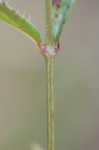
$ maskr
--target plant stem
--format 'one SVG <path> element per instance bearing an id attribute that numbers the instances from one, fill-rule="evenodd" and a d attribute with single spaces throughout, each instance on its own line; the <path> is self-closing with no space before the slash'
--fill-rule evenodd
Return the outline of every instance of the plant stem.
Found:
<path id="1" fill-rule="evenodd" d="M 54 68 L 55 60 L 55 56 L 47 56 L 46 59 L 46 64 L 47 80 L 47 144 L 48 150 L 54 150 L 54 145 L 55 141 L 54 136 L 54 101 L 55 97 L 54 99 L 55 95 L 54 97 L 55 93 L 54 80 Z"/>
<path id="2" fill-rule="evenodd" d="M 52 36 L 52 20 L 51 16 L 52 6 L 52 0 L 45 0 L 45 5 L 46 11 L 45 15 L 46 13 L 46 44 L 48 45 L 49 44 L 53 45 L 53 41 L 54 43 Z"/>

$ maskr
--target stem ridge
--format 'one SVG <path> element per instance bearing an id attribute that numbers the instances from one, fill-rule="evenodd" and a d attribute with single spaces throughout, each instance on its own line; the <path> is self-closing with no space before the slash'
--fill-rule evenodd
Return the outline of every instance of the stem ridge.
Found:
<path id="1" fill-rule="evenodd" d="M 48 150 L 54 150 L 55 139 L 54 134 L 54 105 L 55 101 L 54 103 L 55 98 L 54 91 L 55 91 L 54 82 L 54 70 L 55 60 L 55 56 L 49 56 L 47 57 L 46 58 L 46 64 L 47 80 L 47 144 Z"/>

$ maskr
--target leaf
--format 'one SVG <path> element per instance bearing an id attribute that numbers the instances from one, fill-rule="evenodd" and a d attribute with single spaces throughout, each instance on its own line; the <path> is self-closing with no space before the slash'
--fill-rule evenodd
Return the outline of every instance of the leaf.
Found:
<path id="1" fill-rule="evenodd" d="M 63 29 L 63 27 L 69 16 L 71 12 L 73 4 L 74 4 L 74 0 L 52 0 L 52 28 L 53 36 L 55 41 L 58 42 L 62 31 Z"/>
<path id="2" fill-rule="evenodd" d="M 6 2 L 0 2 L 0 20 L 12 26 L 18 30 L 24 33 L 29 37 L 36 43 L 40 43 L 42 42 L 39 31 L 38 31 L 34 25 L 27 19 L 25 18 L 14 10 L 8 7 L 5 3 Z"/>

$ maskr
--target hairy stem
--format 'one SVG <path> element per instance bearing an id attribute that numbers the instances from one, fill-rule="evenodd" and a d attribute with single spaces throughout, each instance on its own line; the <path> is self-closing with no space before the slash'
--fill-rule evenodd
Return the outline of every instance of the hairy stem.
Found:
<path id="1" fill-rule="evenodd" d="M 55 98 L 54 93 L 55 95 L 54 88 L 55 88 L 54 85 L 54 70 L 55 56 L 48 56 L 46 59 L 46 64 L 47 80 L 47 144 L 48 150 L 54 150 L 54 145 L 55 141 L 54 136 L 54 98 L 55 100 L 54 96 Z"/>

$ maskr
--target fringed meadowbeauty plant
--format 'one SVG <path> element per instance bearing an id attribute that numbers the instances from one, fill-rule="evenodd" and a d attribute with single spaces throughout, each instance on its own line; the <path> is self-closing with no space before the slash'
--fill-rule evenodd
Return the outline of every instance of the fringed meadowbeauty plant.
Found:
<path id="1" fill-rule="evenodd" d="M 54 131 L 54 100 L 55 95 L 54 78 L 55 58 L 60 48 L 60 42 L 59 42 L 61 34 L 63 30 L 63 27 L 69 16 L 71 12 L 73 4 L 74 4 L 74 0 L 45 0 L 45 11 L 46 19 L 45 17 L 46 31 L 46 40 L 47 41 L 43 42 L 40 34 L 37 28 L 27 19 L 15 10 L 14 9 L 9 7 L 5 2 L 6 1 L 0 1 L 0 21 L 1 21 L 13 27 L 22 32 L 32 40 L 35 44 L 41 55 L 43 55 L 45 60 L 46 66 L 46 73 L 47 79 L 46 77 L 47 87 L 47 150 L 55 150 L 55 145 L 54 147 L 55 142 Z"/>

